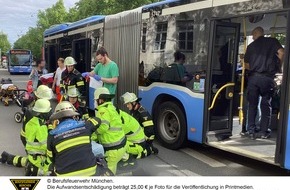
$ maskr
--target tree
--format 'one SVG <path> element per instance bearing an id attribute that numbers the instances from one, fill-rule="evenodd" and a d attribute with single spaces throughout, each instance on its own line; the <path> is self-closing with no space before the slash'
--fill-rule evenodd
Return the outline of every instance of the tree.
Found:
<path id="1" fill-rule="evenodd" d="M 62 24 L 60 23 L 66 22 L 67 16 L 67 12 L 64 6 L 64 4 L 63 0 L 58 0 L 52 7 L 48 8 L 43 11 L 39 11 L 38 14 L 37 26 L 32 28 L 33 27 L 29 28 L 28 32 L 17 40 L 14 44 L 14 48 L 26 49 L 30 49 L 35 57 L 40 58 L 41 56 L 42 51 L 41 51 L 43 44 L 43 35 L 44 31 L 53 25 L 58 24 Z"/>
<path id="2" fill-rule="evenodd" d="M 11 47 L 10 43 L 9 43 L 7 34 L 5 34 L 2 30 L 0 33 L 0 44 L 1 54 L 5 54 Z"/>

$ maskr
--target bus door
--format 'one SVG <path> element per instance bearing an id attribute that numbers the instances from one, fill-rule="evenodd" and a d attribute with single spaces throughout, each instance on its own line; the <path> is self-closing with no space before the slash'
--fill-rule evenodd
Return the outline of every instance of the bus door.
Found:
<path id="1" fill-rule="evenodd" d="M 80 73 L 92 71 L 91 70 L 91 39 L 88 38 L 84 39 L 74 40 L 72 44 L 72 55 L 75 59 L 78 64 L 77 63 L 76 68 Z"/>
<path id="2" fill-rule="evenodd" d="M 56 71 L 57 67 L 58 67 L 57 62 L 59 54 L 58 53 L 58 44 L 50 44 L 49 46 L 48 44 L 45 50 L 46 54 L 45 52 L 45 58 L 49 72 L 53 72 Z"/>
<path id="3" fill-rule="evenodd" d="M 234 98 L 235 76 L 238 52 L 240 29 L 240 24 L 227 22 L 212 21 L 211 26 L 211 30 L 209 54 L 209 63 L 207 71 L 206 96 L 205 123 L 208 128 L 205 129 L 209 138 L 211 136 L 218 140 L 222 140 L 231 136 L 233 124 L 233 102 Z"/>

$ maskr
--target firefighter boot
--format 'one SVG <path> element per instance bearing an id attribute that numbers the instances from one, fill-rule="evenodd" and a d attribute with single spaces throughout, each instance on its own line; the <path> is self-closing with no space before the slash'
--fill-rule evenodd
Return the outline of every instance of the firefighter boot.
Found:
<path id="1" fill-rule="evenodd" d="M 2 164 L 6 163 L 8 159 L 9 153 L 8 153 L 5 151 L 3 151 L 1 155 L 1 162 Z"/>

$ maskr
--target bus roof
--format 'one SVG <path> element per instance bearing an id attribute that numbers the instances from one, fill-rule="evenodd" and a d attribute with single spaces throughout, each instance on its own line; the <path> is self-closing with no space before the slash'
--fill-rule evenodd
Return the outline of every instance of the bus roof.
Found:
<path id="1" fill-rule="evenodd" d="M 63 32 L 77 28 L 84 26 L 91 23 L 98 22 L 100 22 L 106 17 L 102 15 L 95 15 L 72 23 L 67 23 L 63 24 L 55 25 L 44 31 L 44 36 L 48 36 L 62 32 Z"/>
<path id="2" fill-rule="evenodd" d="M 147 9 L 153 8 L 167 4 L 172 3 L 181 2 L 181 0 L 165 0 L 163 1 L 158 2 L 154 3 L 153 3 L 146 5 L 145 4 L 142 8 L 146 10 Z"/>

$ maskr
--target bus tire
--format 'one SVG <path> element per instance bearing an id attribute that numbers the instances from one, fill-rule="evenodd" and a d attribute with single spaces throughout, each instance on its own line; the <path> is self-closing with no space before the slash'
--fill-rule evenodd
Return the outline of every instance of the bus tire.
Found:
<path id="1" fill-rule="evenodd" d="M 157 137 L 158 139 L 164 147 L 175 150 L 180 148 L 185 142 L 187 138 L 186 134 L 187 134 L 186 130 L 187 128 L 186 121 L 184 113 L 182 109 L 177 103 L 171 102 L 168 101 L 163 103 L 159 106 L 158 107 L 156 114 L 156 127 Z"/>

